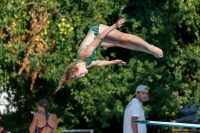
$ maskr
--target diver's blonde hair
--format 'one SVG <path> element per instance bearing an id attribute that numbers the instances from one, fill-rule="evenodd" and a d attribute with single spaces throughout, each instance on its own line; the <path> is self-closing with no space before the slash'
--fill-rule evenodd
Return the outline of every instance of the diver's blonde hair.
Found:
<path id="1" fill-rule="evenodd" d="M 57 92 L 59 89 L 60 91 L 61 86 L 64 84 L 68 84 L 75 80 L 76 76 L 76 72 L 77 73 L 79 68 L 75 65 L 77 65 L 77 62 L 74 62 L 72 63 L 68 66 L 64 75 L 62 76 L 61 81 L 60 81 L 58 86 L 56 90 L 53 94 Z"/>

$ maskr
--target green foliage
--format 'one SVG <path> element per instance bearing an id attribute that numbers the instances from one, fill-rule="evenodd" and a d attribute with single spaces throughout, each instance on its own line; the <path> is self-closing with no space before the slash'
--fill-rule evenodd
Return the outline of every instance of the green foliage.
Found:
<path id="1" fill-rule="evenodd" d="M 55 112 L 58 116 L 59 120 L 59 132 L 63 129 L 82 128 L 93 128 L 97 133 L 104 132 L 122 132 L 123 112 L 126 105 L 131 99 L 137 85 L 144 84 L 150 86 L 149 101 L 144 103 L 147 119 L 162 121 L 170 121 L 175 119 L 180 106 L 194 102 L 199 104 L 199 79 L 200 75 L 199 64 L 199 56 L 200 49 L 199 44 L 200 18 L 199 14 L 200 8 L 200 4 L 199 0 L 173 0 L 159 1 L 153 0 L 137 1 L 125 0 L 121 1 L 99 0 L 95 1 L 91 0 L 36 0 L 32 2 L 24 0 L 6 1 L 0 1 L 1 12 L 0 17 L 0 83 L 3 88 L 9 95 L 8 99 L 18 112 L 3 116 L 3 122 L 11 132 L 27 131 L 32 118 L 30 111 L 36 110 L 37 101 L 41 98 L 47 98 L 51 104 L 51 112 Z M 74 61 L 77 55 L 77 50 L 81 42 L 84 38 L 89 27 L 97 23 L 102 23 L 110 25 L 122 17 L 124 17 L 128 20 L 120 30 L 128 33 L 132 33 L 141 37 L 147 41 L 163 49 L 165 56 L 161 59 L 157 59 L 149 54 L 133 51 L 133 52 L 121 49 L 119 51 L 115 48 L 103 49 L 98 53 L 97 58 L 102 59 L 124 58 L 126 54 L 127 66 L 112 66 L 91 68 L 89 74 L 84 78 L 78 80 L 69 85 L 63 86 L 61 90 L 52 96 L 67 65 Z M 152 130 L 152 132 L 170 132 L 159 127 Z M 10 95 L 14 95 L 13 99 Z M 9 122 L 14 119 L 15 121 Z"/>

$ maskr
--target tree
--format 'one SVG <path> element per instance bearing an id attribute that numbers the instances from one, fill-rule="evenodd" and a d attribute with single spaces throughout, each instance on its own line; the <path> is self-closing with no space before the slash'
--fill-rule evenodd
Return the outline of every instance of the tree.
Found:
<path id="1" fill-rule="evenodd" d="M 32 118 L 31 111 L 36 109 L 37 101 L 44 97 L 51 102 L 51 111 L 56 113 L 59 118 L 59 130 L 74 128 L 92 128 L 97 132 L 122 132 L 123 111 L 126 105 L 131 99 L 135 89 L 138 84 L 147 84 L 150 88 L 150 95 L 149 100 L 146 104 L 145 111 L 148 119 L 163 121 L 169 121 L 175 118 L 181 104 L 185 104 L 193 102 L 199 103 L 198 93 L 199 85 L 199 61 L 198 57 L 199 49 L 199 26 L 200 18 L 198 13 L 200 1 L 196 0 L 174 1 L 170 0 L 164 1 L 149 0 L 141 1 L 131 1 L 129 0 L 119 1 L 97 0 L 99 1 L 87 0 L 61 0 L 35 0 L 34 2 L 17 0 L 13 1 L 4 1 L 0 2 L 1 7 L 0 22 L 0 50 L 2 56 L 0 58 L 0 82 L 6 92 L 11 93 L 15 95 L 14 99 L 8 98 L 16 108 L 18 112 L 3 116 L 4 121 L 13 132 L 23 131 L 27 130 Z M 116 66 L 110 66 L 99 68 L 92 68 L 87 76 L 69 85 L 63 86 L 61 90 L 52 96 L 65 69 L 68 64 L 75 60 L 79 45 L 90 27 L 96 23 L 104 23 L 110 25 L 122 17 L 126 18 L 128 22 L 119 30 L 129 33 L 133 33 L 141 37 L 150 43 L 162 48 L 164 52 L 164 57 L 159 59 L 144 53 L 116 48 L 110 48 L 101 50 L 96 57 L 99 59 L 111 59 L 118 58 L 123 59 L 129 63 L 126 67 Z M 166 132 L 162 127 L 149 129 L 155 132 Z M 12 123 L 8 121 L 13 119 L 16 120 Z"/>

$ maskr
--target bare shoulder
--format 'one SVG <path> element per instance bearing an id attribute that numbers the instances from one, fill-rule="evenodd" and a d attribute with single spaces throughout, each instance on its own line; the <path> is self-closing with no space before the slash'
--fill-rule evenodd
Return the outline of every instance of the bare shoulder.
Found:
<path id="1" fill-rule="evenodd" d="M 38 118 L 41 117 L 42 113 L 36 112 L 34 115 L 34 117 Z"/>
<path id="2" fill-rule="evenodd" d="M 51 112 L 51 117 L 55 119 L 57 119 L 57 115 L 52 113 Z"/>

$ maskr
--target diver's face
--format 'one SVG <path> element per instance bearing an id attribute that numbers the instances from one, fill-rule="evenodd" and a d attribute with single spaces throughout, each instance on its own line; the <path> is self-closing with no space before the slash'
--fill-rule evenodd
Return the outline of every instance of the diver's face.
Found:
<path id="1" fill-rule="evenodd" d="M 79 63 L 78 63 L 75 65 L 79 68 L 77 74 L 76 72 L 76 77 L 79 78 L 85 76 L 88 72 L 88 71 L 86 67 L 85 63 L 81 62 Z"/>

